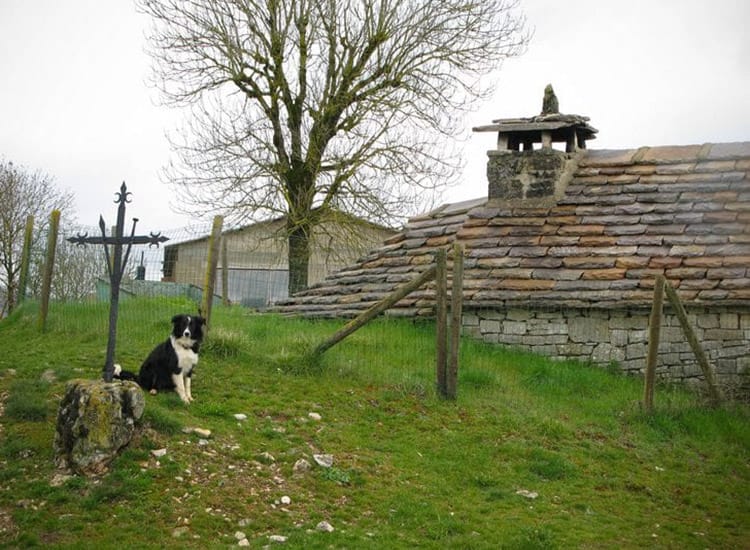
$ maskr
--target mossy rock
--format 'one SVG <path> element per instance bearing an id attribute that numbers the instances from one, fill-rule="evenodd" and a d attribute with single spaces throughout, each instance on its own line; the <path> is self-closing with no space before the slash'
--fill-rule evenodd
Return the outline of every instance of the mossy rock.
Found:
<path id="1" fill-rule="evenodd" d="M 137 384 L 127 381 L 118 381 L 110 383 L 88 380 L 73 380 L 68 383 L 58 411 L 56 432 L 54 446 L 56 467 L 83 475 L 100 475 L 106 472 L 119 451 L 129 443 L 134 435 L 145 408 L 145 398 L 143 392 Z"/>

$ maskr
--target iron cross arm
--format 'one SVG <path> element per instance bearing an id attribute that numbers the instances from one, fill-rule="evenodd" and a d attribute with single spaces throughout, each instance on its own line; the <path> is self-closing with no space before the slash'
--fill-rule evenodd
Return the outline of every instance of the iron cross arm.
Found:
<path id="1" fill-rule="evenodd" d="M 94 244 L 114 245 L 119 244 L 123 245 L 132 244 L 140 245 L 141 244 L 147 244 L 150 246 L 156 246 L 169 240 L 169 238 L 158 233 L 152 233 L 148 236 L 144 235 L 140 236 L 125 236 L 121 237 L 111 236 L 104 237 L 100 236 L 90 237 L 85 233 L 66 239 L 71 243 L 79 245 Z"/>

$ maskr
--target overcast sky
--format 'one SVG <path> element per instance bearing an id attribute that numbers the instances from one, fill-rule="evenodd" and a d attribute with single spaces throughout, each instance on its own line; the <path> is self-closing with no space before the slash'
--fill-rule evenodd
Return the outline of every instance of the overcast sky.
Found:
<path id="1" fill-rule="evenodd" d="M 750 3 L 746 0 L 522 0 L 522 8 L 535 34 L 526 55 L 508 61 L 497 74 L 498 87 L 495 97 L 467 119 L 467 129 L 496 119 L 539 114 L 545 84 L 553 83 L 562 112 L 589 116 L 600 134 L 588 147 L 613 149 L 654 145 L 738 141 L 750 141 Z M 60 187 L 74 191 L 79 222 L 94 225 L 102 213 L 109 224 L 115 221 L 114 193 L 124 179 L 133 194 L 127 217 L 140 217 L 140 231 L 163 230 L 193 224 L 193 219 L 170 212 L 171 189 L 159 180 L 159 170 L 170 158 L 165 132 L 179 125 L 178 113 L 159 107 L 157 93 L 146 85 L 150 61 L 144 52 L 145 16 L 136 13 L 130 0 L 0 0 L 0 157 L 53 176 Z M 466 167 L 464 184 L 445 193 L 446 202 L 474 198 L 486 193 L 485 169 L 486 151 L 494 146 L 494 134 L 473 134 L 465 143 Z"/>

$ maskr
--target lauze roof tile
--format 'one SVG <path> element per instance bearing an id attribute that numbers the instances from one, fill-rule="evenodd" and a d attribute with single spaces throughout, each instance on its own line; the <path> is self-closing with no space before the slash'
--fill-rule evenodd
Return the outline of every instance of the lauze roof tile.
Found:
<path id="1" fill-rule="evenodd" d="M 533 200 L 480 199 L 447 205 L 410 220 L 401 232 L 356 265 L 277 305 L 282 312 L 316 316 L 342 316 L 355 315 L 429 267 L 437 247 L 449 247 L 456 241 L 465 248 L 464 308 L 508 305 L 599 308 L 650 307 L 655 275 L 664 275 L 683 298 L 702 305 L 750 305 L 750 142 L 577 152 L 577 166 L 568 185 L 553 203 L 541 205 Z M 432 312 L 433 285 L 428 287 L 398 303 L 392 312 L 408 315 Z"/>

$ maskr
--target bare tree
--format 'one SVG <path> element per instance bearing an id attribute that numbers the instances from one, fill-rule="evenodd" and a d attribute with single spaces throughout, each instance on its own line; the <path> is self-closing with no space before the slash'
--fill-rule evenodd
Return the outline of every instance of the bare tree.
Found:
<path id="1" fill-rule="evenodd" d="M 62 238 L 58 244 L 56 256 L 56 264 L 52 282 L 52 296 L 58 301 L 77 301 L 92 297 L 96 290 L 96 282 L 98 278 L 107 279 L 106 259 L 103 248 L 99 246 L 81 246 L 73 244 Z M 99 232 L 98 228 L 93 228 L 89 234 L 95 235 Z"/>
<path id="2" fill-rule="evenodd" d="M 450 145 L 462 131 L 461 116 L 492 91 L 490 74 L 507 58 L 522 53 L 529 38 L 514 0 L 137 0 L 141 9 L 152 17 L 150 41 L 155 80 L 167 104 L 190 108 L 191 115 L 181 138 L 172 140 L 179 159 L 167 172 L 168 180 L 178 185 L 189 209 L 201 212 L 242 213 L 249 217 L 285 215 L 289 254 L 290 294 L 306 286 L 312 229 L 340 211 L 381 222 L 410 214 L 436 191 L 455 180 L 461 161 Z"/>
<path id="3" fill-rule="evenodd" d="M 28 216 L 33 215 L 35 222 L 35 228 L 32 239 L 32 250 L 43 251 L 50 212 L 55 208 L 63 212 L 70 209 L 74 198 L 71 193 L 57 190 L 51 177 L 39 171 L 31 172 L 22 167 L 0 159 L 0 294 L 4 299 L 0 316 L 9 313 L 17 303 L 18 279 L 20 273 L 25 224 Z"/>

